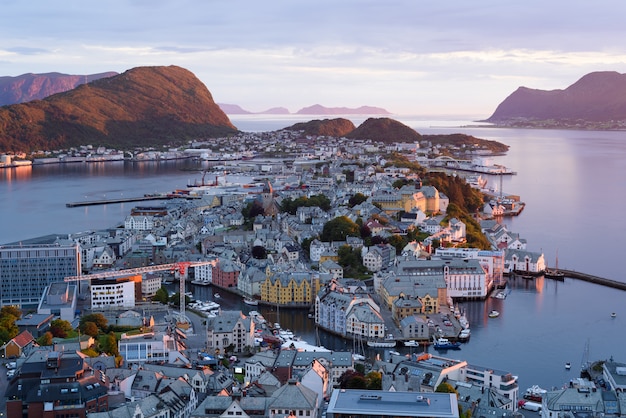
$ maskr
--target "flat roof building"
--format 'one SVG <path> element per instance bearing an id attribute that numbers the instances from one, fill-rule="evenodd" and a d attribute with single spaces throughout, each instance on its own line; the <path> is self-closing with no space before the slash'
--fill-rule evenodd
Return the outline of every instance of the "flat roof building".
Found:
<path id="1" fill-rule="evenodd" d="M 425 417 L 448 418 L 458 418 L 459 416 L 456 394 L 451 393 L 392 392 L 376 390 L 364 390 L 334 389 L 326 411 L 328 418 L 353 418 L 361 416 L 369 418 L 386 417 Z"/>
<path id="2" fill-rule="evenodd" d="M 62 282 L 65 277 L 78 275 L 80 271 L 80 253 L 78 244 L 74 243 L 63 244 L 55 243 L 56 244 L 33 245 L 10 245 L 0 246 L 0 302 L 1 306 L 12 305 L 38 305 L 46 287 L 55 282 Z"/>

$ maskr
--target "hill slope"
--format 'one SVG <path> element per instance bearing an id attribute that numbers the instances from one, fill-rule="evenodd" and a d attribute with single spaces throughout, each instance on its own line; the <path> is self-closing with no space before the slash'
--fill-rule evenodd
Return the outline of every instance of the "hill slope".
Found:
<path id="1" fill-rule="evenodd" d="M 109 72 L 87 75 L 71 75 L 53 72 L 55 73 L 35 74 L 31 73 L 25 74 L 15 77 L 5 76 L 0 78 L 0 106 L 21 103 L 44 98 L 54 94 L 70 90 L 75 88 L 79 85 L 94 81 L 101 78 L 111 77 L 119 74 L 115 72 Z"/>
<path id="2" fill-rule="evenodd" d="M 327 107 L 317 104 L 303 108 L 297 111 L 296 114 L 305 115 L 381 115 L 386 115 L 391 114 L 386 110 L 381 108 L 369 106 L 361 106 L 357 108 L 337 107 Z"/>
<path id="3" fill-rule="evenodd" d="M 541 120 L 582 120 L 592 122 L 602 122 L 614 120 L 626 120 L 626 75 L 615 72 L 595 72 L 586 75 L 564 90 L 556 90 L 548 91 L 520 87 L 500 104 L 494 113 L 487 121 L 496 123 L 522 119 Z"/>
<path id="4" fill-rule="evenodd" d="M 137 67 L 114 77 L 100 79 L 66 92 L 53 95 L 44 99 L 0 108 L 0 151 L 30 151 L 38 149 L 57 149 L 90 144 L 123 148 L 180 143 L 188 139 L 221 136 L 237 131 L 223 111 L 215 103 L 208 89 L 188 70 L 175 66 L 162 67 Z"/>
<path id="5" fill-rule="evenodd" d="M 422 137 L 418 132 L 406 125 L 393 119 L 387 118 L 369 118 L 351 132 L 345 136 L 348 138 L 357 139 L 368 139 L 390 143 L 395 142 L 412 142 L 419 141 Z"/>
<path id="6" fill-rule="evenodd" d="M 355 128 L 354 124 L 349 120 L 342 118 L 338 118 L 334 119 L 313 120 L 306 122 L 297 123 L 288 127 L 284 128 L 284 130 L 298 131 L 302 131 L 307 135 L 342 137 L 353 131 Z"/>

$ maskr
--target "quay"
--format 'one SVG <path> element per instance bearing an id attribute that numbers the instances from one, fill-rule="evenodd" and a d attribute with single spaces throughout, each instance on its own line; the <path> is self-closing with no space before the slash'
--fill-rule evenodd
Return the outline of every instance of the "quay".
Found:
<path id="1" fill-rule="evenodd" d="M 626 290 L 626 283 L 614 280 L 604 278 L 592 275 L 571 270 L 559 269 L 559 272 L 563 273 L 567 277 L 577 279 L 588 282 L 605 286 L 621 290 Z"/>
<path id="2" fill-rule="evenodd" d="M 131 202 L 135 202 L 155 200 L 167 200 L 180 198 L 187 199 L 197 199 L 201 196 L 193 195 L 167 194 L 155 194 L 153 195 L 148 195 L 136 197 L 120 198 L 105 199 L 99 200 L 85 201 L 73 202 L 66 203 L 66 207 L 70 208 L 75 207 L 89 206 L 111 204 Z"/>

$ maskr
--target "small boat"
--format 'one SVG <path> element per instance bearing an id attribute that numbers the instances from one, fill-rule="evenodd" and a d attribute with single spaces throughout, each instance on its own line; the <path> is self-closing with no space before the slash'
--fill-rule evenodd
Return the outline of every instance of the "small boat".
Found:
<path id="1" fill-rule="evenodd" d="M 460 345 L 462 345 L 458 342 L 453 342 L 451 341 L 446 338 L 441 337 L 437 339 L 436 339 L 434 343 L 434 348 L 437 349 L 460 349 Z"/>
<path id="2" fill-rule="evenodd" d="M 403 343 L 405 347 L 418 347 L 419 345 L 419 343 L 415 340 L 407 340 L 409 341 L 404 341 Z"/>
<path id="3" fill-rule="evenodd" d="M 496 310 L 491 310 L 488 315 L 491 318 L 495 318 L 499 316 L 501 314 Z"/>
<path id="4" fill-rule="evenodd" d="M 466 340 L 470 338 L 471 332 L 469 328 L 467 328 L 460 331 L 458 338 L 460 340 Z"/>
<path id="5" fill-rule="evenodd" d="M 566 362 L 565 365 L 565 369 L 569 370 L 570 368 L 571 370 L 571 364 L 570 362 Z"/>
<path id="6" fill-rule="evenodd" d="M 249 297 L 245 297 L 243 300 L 244 303 L 248 305 L 254 306 L 258 305 L 258 300 Z"/>
<path id="7" fill-rule="evenodd" d="M 503 291 L 500 291 L 496 293 L 494 297 L 498 299 L 506 299 L 507 294 Z"/>
<path id="8" fill-rule="evenodd" d="M 612 318 L 614 318 L 618 315 L 614 312 L 612 312 L 611 315 Z"/>
<path id="9" fill-rule="evenodd" d="M 221 295 L 219 293 L 215 293 L 214 292 L 213 297 L 217 299 L 217 298 L 221 298 Z"/>
<path id="10" fill-rule="evenodd" d="M 399 352 L 395 351 L 391 350 L 393 351 L 389 351 L 390 356 L 391 355 L 395 355 L 399 356 L 400 354 Z"/>

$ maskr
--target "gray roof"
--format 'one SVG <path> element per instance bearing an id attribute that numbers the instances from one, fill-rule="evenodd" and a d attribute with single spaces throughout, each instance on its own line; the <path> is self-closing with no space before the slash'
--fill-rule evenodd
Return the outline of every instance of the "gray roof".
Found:
<path id="1" fill-rule="evenodd" d="M 281 409 L 308 409 L 312 410 L 316 408 L 317 402 L 318 394 L 312 390 L 296 381 L 291 380 L 286 384 L 284 385 L 275 392 L 273 396 L 273 400 L 270 404 L 270 408 Z"/>

